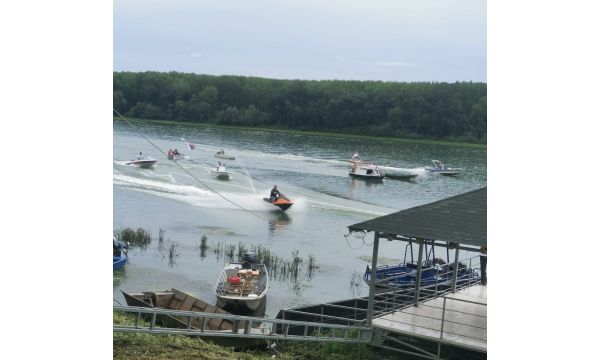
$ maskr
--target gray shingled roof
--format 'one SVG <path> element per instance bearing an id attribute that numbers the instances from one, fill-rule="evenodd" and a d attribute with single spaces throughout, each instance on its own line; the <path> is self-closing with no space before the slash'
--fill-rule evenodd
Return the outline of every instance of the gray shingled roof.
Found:
<path id="1" fill-rule="evenodd" d="M 487 188 L 483 188 L 424 205 L 418 206 L 349 226 L 350 231 L 360 230 L 381 232 L 387 234 L 394 234 L 412 238 L 422 238 L 432 240 L 445 241 L 477 246 L 487 245 Z"/>

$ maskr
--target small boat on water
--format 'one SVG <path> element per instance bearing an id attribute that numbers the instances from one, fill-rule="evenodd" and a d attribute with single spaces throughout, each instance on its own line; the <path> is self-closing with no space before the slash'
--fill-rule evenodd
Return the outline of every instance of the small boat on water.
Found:
<path id="1" fill-rule="evenodd" d="M 144 157 L 141 152 L 140 153 L 137 159 L 129 161 L 124 165 L 132 165 L 141 168 L 152 168 L 153 166 L 157 161 L 149 157 L 147 158 Z"/>
<path id="2" fill-rule="evenodd" d="M 122 242 L 118 241 L 113 237 L 113 270 L 117 270 L 123 268 L 127 262 L 127 258 L 126 254 L 128 247 L 128 245 Z"/>
<path id="3" fill-rule="evenodd" d="M 351 177 L 368 180 L 383 180 L 384 176 L 380 171 L 376 165 L 369 161 L 363 160 L 349 160 L 349 162 L 352 166 L 352 169 L 350 170 L 349 175 Z"/>
<path id="4" fill-rule="evenodd" d="M 226 170 L 225 164 L 221 164 L 221 162 L 220 161 L 216 167 L 216 170 L 212 170 L 212 174 L 218 179 L 221 180 L 229 180 L 230 178 L 231 173 L 230 172 Z"/>
<path id="5" fill-rule="evenodd" d="M 448 167 L 440 161 L 438 160 L 432 160 L 433 166 L 425 166 L 425 170 L 426 170 L 431 173 L 434 173 L 438 174 L 451 176 L 459 174 L 463 169 L 461 168 L 450 168 Z"/>
<path id="6" fill-rule="evenodd" d="M 181 154 L 175 154 L 169 155 L 167 156 L 169 160 L 180 160 L 185 159 L 185 155 L 180 153 Z"/>
<path id="7" fill-rule="evenodd" d="M 158 161 L 151 159 L 144 159 L 140 160 L 130 160 L 132 161 L 126 163 L 126 165 L 132 165 L 141 168 L 146 168 L 144 169 L 150 168 L 154 167 L 152 166 Z"/>
<path id="8" fill-rule="evenodd" d="M 269 203 L 280 208 L 280 209 L 284 211 L 291 207 L 294 203 L 294 202 L 285 196 L 281 194 L 278 194 L 280 195 L 276 197 L 276 199 L 272 201 L 271 198 L 263 198 L 264 201 Z"/>
<path id="9" fill-rule="evenodd" d="M 128 306 L 157 308 L 174 310 L 203 312 L 221 314 L 231 314 L 226 311 L 209 304 L 202 300 L 175 289 L 163 291 L 156 291 L 133 293 L 122 292 Z M 233 321 L 226 319 L 219 319 L 215 318 L 203 324 L 204 320 L 196 318 L 191 321 L 191 329 L 200 329 L 204 328 L 214 330 L 231 330 L 233 327 Z M 158 315 L 158 323 L 162 322 L 165 326 L 172 327 L 187 328 L 187 318 L 183 317 L 162 315 Z M 243 328 L 245 324 L 243 320 L 239 327 Z"/>
<path id="10" fill-rule="evenodd" d="M 218 300 L 217 307 L 232 306 L 240 306 L 245 307 L 251 310 L 256 310 L 262 303 L 266 299 L 266 295 L 269 288 L 269 277 L 267 269 L 264 264 L 258 264 L 255 252 L 248 252 L 243 255 L 243 262 L 232 262 L 226 265 L 217 280 L 214 290 L 216 296 Z"/>
<path id="11" fill-rule="evenodd" d="M 214 155 L 215 157 L 227 160 L 235 160 L 235 157 L 231 155 L 225 154 L 224 150 L 222 149 Z"/>

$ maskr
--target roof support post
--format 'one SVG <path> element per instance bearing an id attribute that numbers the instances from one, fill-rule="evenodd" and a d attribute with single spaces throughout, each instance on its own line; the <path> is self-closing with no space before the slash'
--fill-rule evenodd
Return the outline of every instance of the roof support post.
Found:
<path id="1" fill-rule="evenodd" d="M 453 294 L 456 292 L 457 279 L 459 260 L 459 249 L 460 251 L 458 244 L 454 243 L 451 243 L 456 246 L 455 251 L 455 255 L 453 272 L 452 277 L 452 286 L 451 290 Z"/>
<path id="2" fill-rule="evenodd" d="M 374 301 L 375 289 L 376 273 L 377 265 L 378 249 L 379 241 L 379 232 L 375 231 L 374 234 L 373 250 L 372 259 L 370 279 L 369 290 L 369 296 L 367 314 L 367 326 L 370 326 L 372 322 L 373 314 Z"/>
<path id="3" fill-rule="evenodd" d="M 416 240 L 419 245 L 418 256 L 418 261 L 416 277 L 415 291 L 414 302 L 415 306 L 418 306 L 420 289 L 421 281 L 422 270 L 423 254 L 423 249 L 424 239 L 422 238 L 417 238 Z"/>

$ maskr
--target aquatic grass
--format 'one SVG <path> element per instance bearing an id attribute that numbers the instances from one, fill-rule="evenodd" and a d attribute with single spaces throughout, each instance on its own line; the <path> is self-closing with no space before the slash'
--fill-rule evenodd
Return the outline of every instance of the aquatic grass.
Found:
<path id="1" fill-rule="evenodd" d="M 175 258 L 180 255 L 179 254 L 177 251 L 178 244 L 176 243 L 171 243 L 169 247 L 168 258 L 169 256 L 169 266 L 172 267 L 175 265 L 176 265 L 176 260 Z"/>
<path id="2" fill-rule="evenodd" d="M 162 251 L 164 248 L 164 238 L 166 231 L 164 228 L 160 228 L 159 230 L 158 247 L 159 251 Z"/>
<path id="3" fill-rule="evenodd" d="M 201 258 L 204 258 L 206 255 L 206 251 L 208 247 L 207 243 L 208 239 L 206 236 L 207 235 L 202 235 L 199 248 L 200 248 L 200 254 Z"/>
<path id="4" fill-rule="evenodd" d="M 127 244 L 131 247 L 138 247 L 145 250 L 151 242 L 152 238 L 149 232 L 141 227 L 136 230 L 128 227 L 112 231 L 117 240 L 123 242 Z"/>
<path id="5" fill-rule="evenodd" d="M 314 255 L 313 254 L 309 254 L 308 259 L 308 276 L 310 279 L 318 267 L 316 263 L 316 259 Z"/>

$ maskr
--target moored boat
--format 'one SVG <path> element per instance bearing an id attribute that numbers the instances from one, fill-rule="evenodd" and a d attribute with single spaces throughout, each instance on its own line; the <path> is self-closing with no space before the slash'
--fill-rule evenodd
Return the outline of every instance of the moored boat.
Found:
<path id="1" fill-rule="evenodd" d="M 128 247 L 128 245 L 122 242 L 116 240 L 116 239 L 113 235 L 113 270 L 117 270 L 123 268 L 127 262 L 127 258 L 126 254 Z"/>
<path id="2" fill-rule="evenodd" d="M 124 256 L 113 256 L 113 270 L 117 270 L 123 268 L 125 265 L 127 261 L 127 258 Z"/>
<path id="3" fill-rule="evenodd" d="M 401 288 L 412 287 L 416 286 L 417 264 L 404 262 L 398 265 L 386 265 L 378 266 L 376 272 L 376 287 L 399 287 Z M 432 261 L 426 261 L 421 270 L 421 286 L 424 287 L 432 285 L 442 287 L 450 287 L 452 280 L 454 264 L 448 264 L 442 259 L 436 258 Z M 465 264 L 459 261 L 457 276 L 457 284 L 462 284 L 466 282 L 474 283 L 480 280 L 478 275 L 473 269 L 469 269 Z M 371 273 L 370 266 L 367 265 L 363 278 L 366 283 L 370 285 Z"/>
<path id="4" fill-rule="evenodd" d="M 266 295 L 269 287 L 269 278 L 267 269 L 265 265 L 256 263 L 256 254 L 252 252 L 244 254 L 242 262 L 232 262 L 226 265 L 217 280 L 214 290 L 216 296 L 218 300 L 217 306 L 221 307 L 228 306 L 241 306 L 255 311 L 262 303 L 266 299 Z"/>
<path id="5" fill-rule="evenodd" d="M 431 173 L 433 173 L 450 176 L 459 174 L 463 169 L 461 168 L 450 168 L 448 167 L 440 161 L 438 160 L 432 160 L 433 166 L 425 166 L 425 170 L 426 170 Z"/>
<path id="6" fill-rule="evenodd" d="M 221 314 L 230 314 L 230 313 L 195 297 L 175 289 L 163 291 L 155 291 L 135 293 L 130 293 L 122 292 L 128 306 L 159 308 L 173 310 L 192 311 Z M 226 319 L 220 319 L 214 318 L 204 324 L 202 319 L 193 319 L 190 324 L 190 328 L 195 329 L 200 329 L 204 328 L 214 330 L 231 330 L 233 327 L 233 321 Z M 160 319 L 166 326 L 173 327 L 187 328 L 187 318 L 174 316 L 159 315 Z M 240 326 L 244 327 L 244 320 Z"/>

